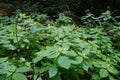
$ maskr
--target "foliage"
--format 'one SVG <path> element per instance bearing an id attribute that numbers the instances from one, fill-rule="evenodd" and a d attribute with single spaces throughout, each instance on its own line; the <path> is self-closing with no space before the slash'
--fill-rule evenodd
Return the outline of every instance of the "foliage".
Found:
<path id="1" fill-rule="evenodd" d="M 90 24 L 89 27 L 86 25 L 80 27 L 76 27 L 71 23 L 71 19 L 65 16 L 63 13 L 59 14 L 59 18 L 55 20 L 57 21 L 48 20 L 46 15 L 34 15 L 28 16 L 23 13 L 21 13 L 18 11 L 16 15 L 17 16 L 7 17 L 1 17 L 0 30 L 0 57 L 1 55 L 0 62 L 0 80 L 19 80 L 32 80 L 103 80 L 107 79 L 112 80 L 120 79 L 119 76 L 119 69 L 120 59 L 119 49 L 119 45 L 115 42 L 120 42 L 115 39 L 119 37 L 119 31 L 120 27 L 118 22 L 116 26 L 113 24 L 111 25 L 106 19 L 104 22 L 104 18 L 111 19 L 110 15 L 107 17 L 104 16 L 99 19 L 102 24 L 102 26 L 88 23 L 86 24 Z M 89 16 L 85 16 L 82 18 L 86 21 L 94 17 Z M 91 28 L 91 25 L 94 25 L 94 27 L 92 26 Z M 89 20 L 92 21 L 96 21 L 94 20 Z M 109 13 L 108 11 L 105 13 Z"/>

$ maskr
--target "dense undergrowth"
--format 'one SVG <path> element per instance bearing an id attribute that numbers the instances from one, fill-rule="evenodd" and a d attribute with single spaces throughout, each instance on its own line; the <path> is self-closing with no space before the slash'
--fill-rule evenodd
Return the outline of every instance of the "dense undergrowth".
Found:
<path id="1" fill-rule="evenodd" d="M 94 15 L 90 14 L 86 15 L 81 18 L 83 24 L 79 26 L 75 26 L 70 18 L 65 16 L 63 13 L 59 14 L 59 18 L 54 21 L 48 19 L 48 16 L 44 15 L 45 14 L 39 15 L 33 15 L 27 16 L 23 13 L 17 13 L 16 16 L 8 17 L 1 17 L 0 20 L 1 20 L 0 25 L 0 80 L 120 80 L 120 72 L 119 74 L 120 66 L 119 68 L 120 60 L 120 45 L 119 41 L 120 37 L 120 23 L 118 22 L 111 16 L 109 11 L 108 11 L 104 13 L 99 17 L 95 17 Z"/>

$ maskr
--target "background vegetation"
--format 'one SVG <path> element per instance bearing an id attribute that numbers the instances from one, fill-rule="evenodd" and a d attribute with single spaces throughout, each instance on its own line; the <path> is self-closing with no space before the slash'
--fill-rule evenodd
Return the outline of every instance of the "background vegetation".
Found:
<path id="1" fill-rule="evenodd" d="M 0 57 L 0 80 L 120 80 L 120 41 L 119 43 L 120 35 L 120 27 L 119 16 L 120 10 L 119 12 L 120 6 L 119 7 L 120 0 L 103 0 L 105 1 L 99 0 L 23 0 L 16 0 L 12 1 L 8 0 L 3 0 L 5 1 L 0 1 Z"/>

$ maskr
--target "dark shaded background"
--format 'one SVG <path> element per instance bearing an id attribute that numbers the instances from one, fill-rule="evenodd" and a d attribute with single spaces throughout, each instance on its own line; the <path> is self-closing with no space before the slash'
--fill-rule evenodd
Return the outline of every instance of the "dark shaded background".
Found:
<path id="1" fill-rule="evenodd" d="M 0 3 L 7 3 L 12 4 L 14 3 L 15 5 L 14 1 L 15 1 L 19 3 L 19 4 L 16 5 L 21 7 L 19 7 L 16 9 L 21 8 L 21 10 L 27 13 L 45 13 L 51 16 L 55 15 L 61 12 L 70 10 L 70 11 L 78 16 L 81 16 L 87 13 L 88 12 L 90 12 L 96 15 L 97 16 L 101 14 L 101 13 L 107 11 L 105 10 L 110 10 L 112 13 L 112 15 L 117 16 L 119 16 L 120 12 L 120 0 L 13 0 L 13 1 L 11 0 L 0 0 Z M 22 5 L 22 7 L 20 6 Z"/>

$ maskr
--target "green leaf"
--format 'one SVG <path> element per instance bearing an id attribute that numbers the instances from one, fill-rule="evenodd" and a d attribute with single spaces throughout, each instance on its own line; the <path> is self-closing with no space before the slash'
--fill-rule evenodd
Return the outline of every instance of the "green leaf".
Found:
<path id="1" fill-rule="evenodd" d="M 82 52 L 82 53 L 87 55 L 88 54 L 90 53 L 90 49 L 84 49 Z"/>
<path id="2" fill-rule="evenodd" d="M 43 56 L 38 55 L 37 57 L 33 59 L 33 62 L 36 63 L 43 59 Z"/>
<path id="3" fill-rule="evenodd" d="M 59 52 L 56 52 L 52 54 L 48 56 L 46 57 L 48 58 L 55 58 L 59 56 Z"/>
<path id="4" fill-rule="evenodd" d="M 0 74 L 7 74 L 9 71 L 9 64 L 7 62 L 5 63 L 0 64 Z"/>
<path id="5" fill-rule="evenodd" d="M 27 80 L 26 76 L 24 74 L 20 73 L 14 73 L 12 77 L 14 80 Z"/>
<path id="6" fill-rule="evenodd" d="M 33 77 L 34 80 L 36 80 L 38 75 L 36 73 Z"/>
<path id="7" fill-rule="evenodd" d="M 98 68 L 102 68 L 100 67 L 105 68 L 109 65 L 107 62 L 105 62 L 99 60 L 95 60 L 97 61 L 93 62 L 94 66 Z"/>
<path id="8" fill-rule="evenodd" d="M 7 40 L 2 40 L 1 39 L 0 44 L 9 44 L 11 42 Z"/>
<path id="9" fill-rule="evenodd" d="M 10 44 L 3 44 L 3 48 L 4 47 L 10 50 L 15 50 L 16 48 L 16 47 Z"/>
<path id="10" fill-rule="evenodd" d="M 52 76 L 51 80 L 62 80 L 60 76 L 58 75 L 57 75 L 53 77 Z"/>
<path id="11" fill-rule="evenodd" d="M 119 73 L 117 69 L 115 67 L 111 66 L 107 68 L 108 71 L 113 74 L 118 74 Z"/>
<path id="12" fill-rule="evenodd" d="M 42 80 L 42 78 L 40 77 L 36 80 Z"/>
<path id="13" fill-rule="evenodd" d="M 82 63 L 82 68 L 86 71 L 88 71 L 89 67 L 86 65 L 88 64 Z"/>
<path id="14" fill-rule="evenodd" d="M 92 76 L 92 80 L 99 80 L 100 79 L 98 74 L 93 74 Z"/>
<path id="15" fill-rule="evenodd" d="M 58 72 L 58 69 L 54 66 L 52 66 L 49 70 L 49 76 L 50 78 L 55 76 Z"/>
<path id="16" fill-rule="evenodd" d="M 104 69 L 100 69 L 99 74 L 100 74 L 100 78 L 105 78 L 109 75 L 108 71 Z"/>
<path id="17" fill-rule="evenodd" d="M 62 53 L 66 55 L 74 57 L 77 56 L 76 52 L 72 50 L 70 51 L 63 51 Z"/>
<path id="18" fill-rule="evenodd" d="M 14 72 L 16 70 L 16 66 L 15 65 L 11 65 L 10 67 L 9 65 L 9 70 L 10 72 Z"/>
<path id="19" fill-rule="evenodd" d="M 60 37 L 58 38 L 62 38 L 66 35 L 62 34 L 57 35 Z"/>
<path id="20" fill-rule="evenodd" d="M 83 60 L 83 58 L 81 57 L 76 57 L 75 60 L 79 65 Z"/>
<path id="21" fill-rule="evenodd" d="M 75 60 L 71 60 L 71 63 L 76 64 L 81 64 L 83 60 L 83 58 L 81 57 L 76 57 Z"/>
<path id="22" fill-rule="evenodd" d="M 82 49 L 86 47 L 84 46 L 86 46 L 84 41 L 81 41 L 80 45 L 79 45 Z"/>
<path id="23" fill-rule="evenodd" d="M 16 72 L 21 72 L 22 73 L 27 72 L 31 69 L 30 68 L 26 66 L 21 66 L 23 67 L 19 67 Z"/>
<path id="24" fill-rule="evenodd" d="M 109 76 L 109 80 L 117 80 L 115 79 L 111 76 Z"/>
<path id="25" fill-rule="evenodd" d="M 34 58 L 33 61 L 35 63 L 39 62 L 41 60 L 45 57 L 50 55 L 53 54 L 46 51 L 42 50 L 44 51 L 37 52 L 36 55 L 37 53 L 37 57 Z"/>
<path id="26" fill-rule="evenodd" d="M 23 39 L 23 40 L 25 43 L 29 43 L 31 42 L 27 39 Z"/>
<path id="27" fill-rule="evenodd" d="M 58 59 L 58 62 L 59 66 L 63 67 L 61 68 L 69 69 L 71 64 L 70 59 L 68 57 L 64 56 L 60 56 Z"/>
<path id="28" fill-rule="evenodd" d="M 2 63 L 6 61 L 7 61 L 8 57 L 4 57 L 6 58 L 0 58 L 0 63 Z"/>

